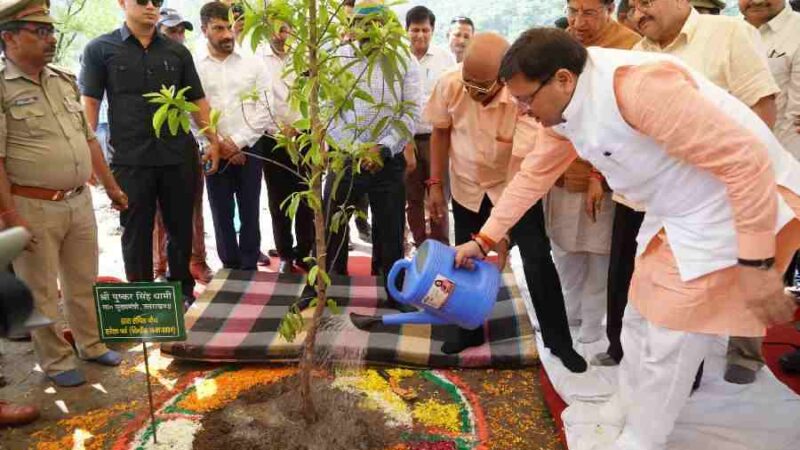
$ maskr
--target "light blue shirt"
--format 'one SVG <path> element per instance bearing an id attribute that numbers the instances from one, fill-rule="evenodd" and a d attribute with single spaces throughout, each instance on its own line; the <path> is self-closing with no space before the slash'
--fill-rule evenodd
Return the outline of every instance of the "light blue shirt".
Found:
<path id="1" fill-rule="evenodd" d="M 342 112 L 335 120 L 329 135 L 342 146 L 372 142 L 372 128 L 381 122 L 383 118 L 389 117 L 389 123 L 376 138 L 374 142 L 378 145 L 387 147 L 393 156 L 399 154 L 413 137 L 416 124 L 419 120 L 423 91 L 423 85 L 418 62 L 412 56 L 407 59 L 407 69 L 394 83 L 394 92 L 386 82 L 380 64 L 376 65 L 370 78 L 366 73 L 357 86 L 373 97 L 374 105 L 353 95 L 354 109 Z M 366 68 L 366 61 L 360 61 L 348 69 L 357 78 Z M 394 111 L 401 102 L 410 102 L 409 109 L 410 114 L 402 117 Z M 391 125 L 391 120 L 401 119 L 411 136 L 405 136 L 397 126 Z M 353 48 L 346 47 L 341 51 L 345 65 L 353 56 Z"/>

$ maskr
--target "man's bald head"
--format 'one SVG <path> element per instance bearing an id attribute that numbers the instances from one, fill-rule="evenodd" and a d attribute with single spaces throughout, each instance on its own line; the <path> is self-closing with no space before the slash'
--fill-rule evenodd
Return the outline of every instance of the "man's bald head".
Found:
<path id="1" fill-rule="evenodd" d="M 474 35 L 466 49 L 463 62 L 463 72 L 466 78 L 477 81 L 487 81 L 496 79 L 498 74 L 503 57 L 510 46 L 509 42 L 503 37 L 497 33 L 483 32 Z"/>

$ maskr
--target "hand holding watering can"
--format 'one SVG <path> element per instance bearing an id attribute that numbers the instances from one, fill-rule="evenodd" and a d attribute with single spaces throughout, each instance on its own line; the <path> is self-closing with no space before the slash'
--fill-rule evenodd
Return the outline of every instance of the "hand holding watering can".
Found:
<path id="1" fill-rule="evenodd" d="M 480 234 L 473 237 L 469 242 L 456 247 L 455 266 L 459 268 L 463 267 L 472 270 L 475 265 L 475 260 L 484 260 L 491 250 L 497 251 L 498 255 L 498 260 L 496 264 L 500 271 L 504 270 L 507 263 L 510 244 L 507 236 L 496 243 L 492 243 L 487 238 Z"/>
<path id="2" fill-rule="evenodd" d="M 501 283 L 500 273 L 494 265 L 480 261 L 472 261 L 472 270 L 458 269 L 455 264 L 456 250 L 435 240 L 427 240 L 420 247 L 412 260 L 401 259 L 394 264 L 387 277 L 387 289 L 392 298 L 398 302 L 419 308 L 418 312 L 380 316 L 368 316 L 351 313 L 351 319 L 356 328 L 367 329 L 379 323 L 386 325 L 423 324 L 454 324 L 467 329 L 476 329 L 484 323 L 493 310 Z M 397 285 L 402 278 L 404 284 L 401 290 Z"/>

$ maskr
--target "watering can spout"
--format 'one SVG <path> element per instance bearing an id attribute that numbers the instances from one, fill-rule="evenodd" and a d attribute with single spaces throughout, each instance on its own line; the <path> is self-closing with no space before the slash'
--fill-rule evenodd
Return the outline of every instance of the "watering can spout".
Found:
<path id="1" fill-rule="evenodd" d="M 360 315 L 362 314 L 351 313 L 350 316 L 352 323 L 359 329 L 364 330 L 368 330 L 378 323 L 382 323 L 382 317 L 376 316 Z"/>
<path id="2" fill-rule="evenodd" d="M 423 310 L 409 313 L 395 314 L 387 315 L 383 316 L 383 323 L 387 325 L 423 324 L 438 325 L 444 325 L 450 323 L 446 320 Z"/>
<path id="3" fill-rule="evenodd" d="M 418 312 L 394 314 L 381 316 L 371 316 L 351 313 L 350 316 L 353 325 L 362 330 L 370 330 L 375 324 L 394 325 L 419 324 L 441 325 L 448 324 L 449 322 L 437 316 L 424 311 L 416 311 Z"/>

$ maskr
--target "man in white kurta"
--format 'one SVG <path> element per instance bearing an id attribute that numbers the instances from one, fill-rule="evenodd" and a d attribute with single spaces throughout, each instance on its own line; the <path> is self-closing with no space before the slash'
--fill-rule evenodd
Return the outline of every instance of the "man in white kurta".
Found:
<path id="1" fill-rule="evenodd" d="M 620 366 L 618 395 L 591 415 L 593 420 L 606 422 L 614 432 L 603 433 L 609 442 L 583 448 L 625 450 L 664 450 L 677 418 L 689 396 L 696 369 L 720 335 L 763 336 L 767 326 L 789 320 L 796 308 L 792 299 L 784 295 L 779 271 L 800 243 L 800 164 L 786 152 L 764 123 L 748 107 L 674 58 L 659 55 L 595 48 L 587 50 L 561 30 L 543 28 L 526 31 L 508 51 L 499 74 L 519 103 L 545 126 L 519 172 L 507 187 L 476 241 L 458 247 L 457 266 L 488 251 L 579 155 L 605 176 L 610 188 L 648 209 L 639 237 L 639 250 L 622 337 L 625 355 Z"/>

